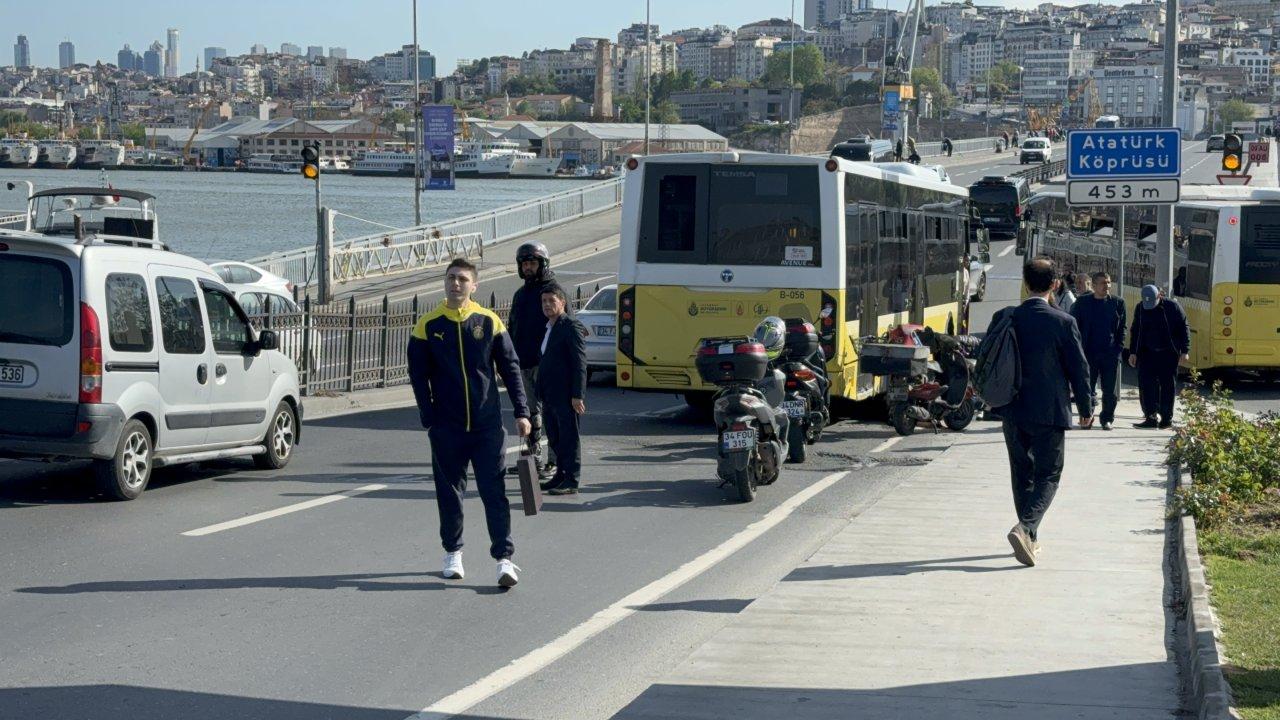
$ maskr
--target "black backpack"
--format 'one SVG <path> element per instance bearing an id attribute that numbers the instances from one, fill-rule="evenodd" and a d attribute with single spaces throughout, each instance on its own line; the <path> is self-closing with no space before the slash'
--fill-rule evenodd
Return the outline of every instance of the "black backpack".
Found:
<path id="1" fill-rule="evenodd" d="M 1013 320 L 1013 311 L 1004 314 L 986 335 L 978 348 L 975 368 L 977 388 L 983 400 L 993 409 L 998 409 L 1012 403 L 1017 396 L 1021 382 L 1021 369 L 1018 339 Z"/>

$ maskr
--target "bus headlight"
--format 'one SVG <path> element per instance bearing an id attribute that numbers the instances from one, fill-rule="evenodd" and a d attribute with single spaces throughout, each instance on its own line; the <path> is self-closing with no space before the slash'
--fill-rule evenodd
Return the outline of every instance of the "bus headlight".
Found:
<path id="1" fill-rule="evenodd" d="M 1231 326 L 1232 324 L 1232 318 L 1230 317 L 1224 317 L 1223 320 L 1222 324 L 1225 326 Z"/>
<path id="2" fill-rule="evenodd" d="M 1225 337 L 1230 337 L 1232 333 L 1231 334 L 1231 329 L 1228 327 L 1223 329 L 1222 334 Z"/>
<path id="3" fill-rule="evenodd" d="M 1233 300 L 1232 296 L 1224 296 L 1223 301 L 1224 305 L 1231 305 L 1233 301 Z"/>

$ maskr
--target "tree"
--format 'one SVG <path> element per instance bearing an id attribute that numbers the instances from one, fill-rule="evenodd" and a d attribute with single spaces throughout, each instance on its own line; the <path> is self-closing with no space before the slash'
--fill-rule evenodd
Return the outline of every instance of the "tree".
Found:
<path id="1" fill-rule="evenodd" d="M 668 99 L 662 102 L 651 105 L 651 120 L 653 123 L 666 124 L 679 124 L 681 120 L 678 106 L 673 102 Z"/>
<path id="2" fill-rule="evenodd" d="M 673 71 L 656 76 L 652 86 L 652 102 L 655 104 L 668 100 L 672 92 L 691 90 L 698 84 L 694 74 L 690 69 L 680 72 Z"/>
<path id="3" fill-rule="evenodd" d="M 135 146 L 142 147 L 146 145 L 147 135 L 145 127 L 139 123 L 125 123 L 119 127 L 124 138 L 132 141 Z"/>
<path id="4" fill-rule="evenodd" d="M 618 105 L 618 117 L 621 122 L 628 123 L 643 122 L 644 118 L 644 106 L 642 101 L 638 101 L 635 97 L 629 95 L 621 98 Z"/>
<path id="5" fill-rule="evenodd" d="M 988 89 L 989 97 L 1003 99 L 1008 95 L 1012 86 L 1016 83 L 1020 83 L 1020 68 L 1011 61 L 1003 60 L 992 67 L 988 72 L 987 76 L 989 88 Z"/>
<path id="6" fill-rule="evenodd" d="M 535 94 L 556 94 L 559 89 L 554 81 L 550 76 L 526 75 L 511 77 L 504 86 L 506 93 L 513 97 L 523 96 Z"/>
<path id="7" fill-rule="evenodd" d="M 1255 114 L 1252 106 L 1240 99 L 1236 98 L 1228 101 L 1219 106 L 1217 113 L 1221 127 L 1224 131 L 1230 131 L 1233 122 L 1244 122 L 1253 119 Z"/>
<path id="8" fill-rule="evenodd" d="M 871 104 L 875 104 L 879 102 L 880 87 L 877 83 L 866 80 L 855 80 L 846 87 L 842 102 L 847 106 L 851 106 Z"/>
<path id="9" fill-rule="evenodd" d="M 814 45 L 804 44 L 794 49 L 795 58 L 794 75 L 795 83 L 801 87 L 824 81 L 824 59 L 820 50 Z M 791 51 L 774 52 L 768 59 L 766 70 L 760 81 L 763 85 L 786 85 L 791 77 Z"/>
<path id="10" fill-rule="evenodd" d="M 912 81 L 917 97 L 922 97 L 926 91 L 932 95 L 934 106 L 939 112 L 952 104 L 952 96 L 950 90 L 942 82 L 936 69 L 929 67 L 919 67 L 912 70 Z"/>
<path id="11" fill-rule="evenodd" d="M 83 140 L 96 139 L 96 129 L 92 126 L 86 125 L 80 127 L 77 131 L 77 138 Z"/>

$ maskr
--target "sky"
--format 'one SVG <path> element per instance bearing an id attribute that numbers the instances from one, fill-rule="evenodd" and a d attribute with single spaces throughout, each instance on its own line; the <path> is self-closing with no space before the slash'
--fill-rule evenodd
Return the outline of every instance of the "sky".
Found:
<path id="1" fill-rule="evenodd" d="M 59 42 L 70 39 L 75 45 L 77 63 L 115 62 L 116 53 L 126 42 L 140 54 L 155 40 L 165 45 L 167 27 L 180 29 L 180 71 L 192 72 L 206 45 L 226 48 L 231 55 L 246 54 L 253 43 L 262 43 L 275 53 L 284 41 L 305 48 L 310 45 L 346 47 L 350 58 L 368 59 L 412 42 L 412 0 L 130 0 L 121 4 L 95 0 L 0 0 L 0 65 L 11 65 L 17 33 L 29 38 L 33 65 L 57 67 Z M 437 57 L 437 73 L 452 71 L 458 58 L 478 58 L 539 48 L 568 47 L 576 37 L 615 37 L 620 28 L 644 21 L 645 0 L 474 0 L 470 2 L 418 0 L 419 44 Z M 732 27 L 771 17 L 787 17 L 791 11 L 791 0 L 651 0 L 651 19 L 662 32 L 720 24 Z M 1040 0 L 979 0 L 978 4 L 1032 7 Z M 874 0 L 900 10 L 907 0 Z M 804 0 L 795 0 L 796 20 L 802 20 Z"/>

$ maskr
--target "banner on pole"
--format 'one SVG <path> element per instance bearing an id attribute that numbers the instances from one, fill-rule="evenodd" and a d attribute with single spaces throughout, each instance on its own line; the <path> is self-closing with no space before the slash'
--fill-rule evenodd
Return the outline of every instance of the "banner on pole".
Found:
<path id="1" fill-rule="evenodd" d="M 449 105 L 427 105 L 422 108 L 423 139 L 419 144 L 419 161 L 426 170 L 422 176 L 423 190 L 455 190 L 454 157 L 454 140 L 455 126 L 454 107 Z"/>

